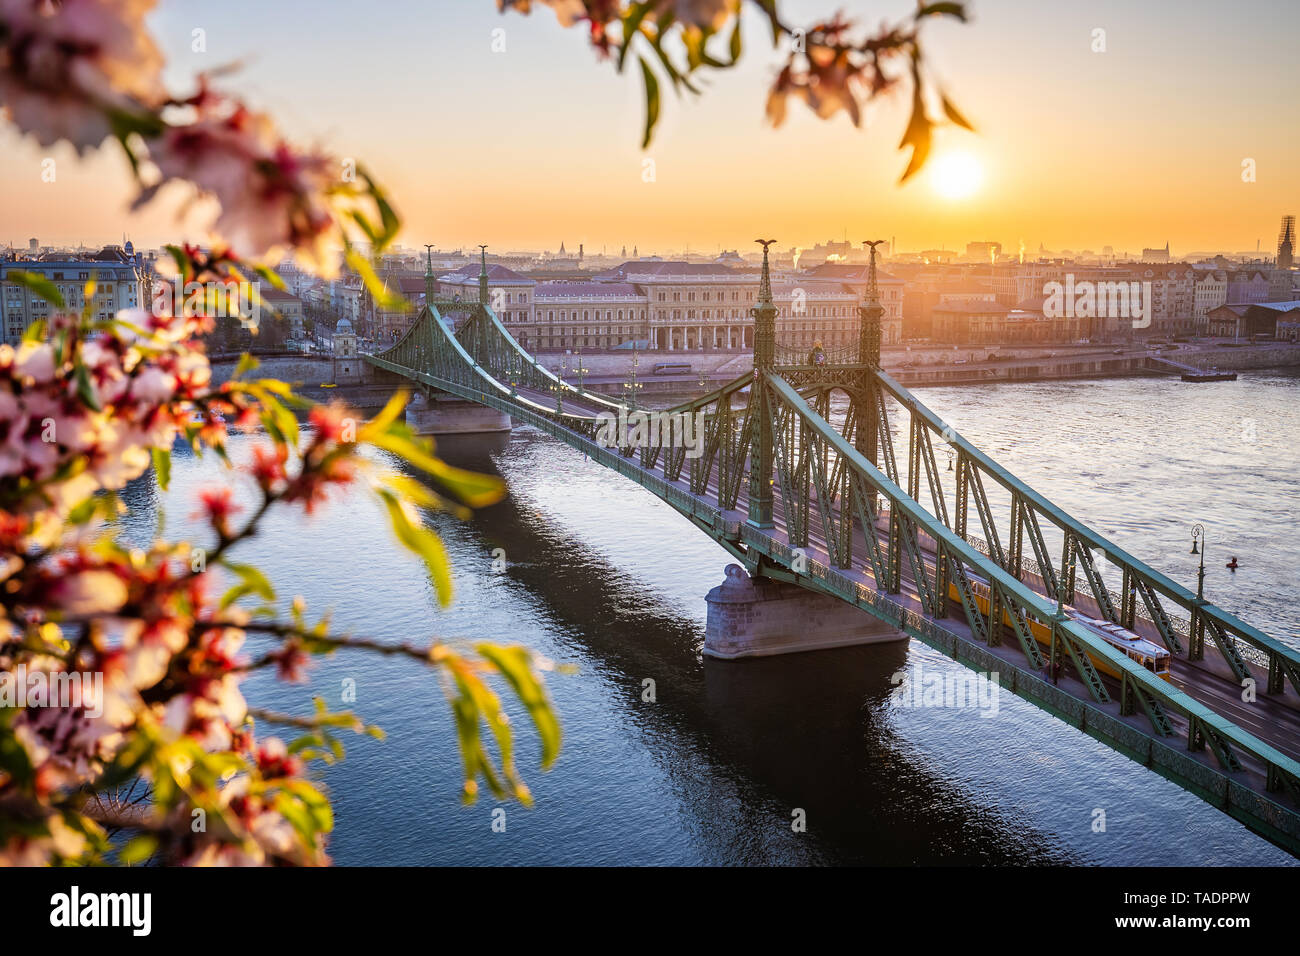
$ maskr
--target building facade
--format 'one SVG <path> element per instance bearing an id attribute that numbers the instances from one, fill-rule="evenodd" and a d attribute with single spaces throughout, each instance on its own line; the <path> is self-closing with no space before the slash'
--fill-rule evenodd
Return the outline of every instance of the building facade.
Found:
<path id="1" fill-rule="evenodd" d="M 538 281 L 497 264 L 488 265 L 488 302 L 524 348 L 536 351 L 631 348 L 661 351 L 745 350 L 753 347 L 753 321 L 749 310 L 755 305 L 759 281 L 757 270 L 714 263 L 635 260 L 587 278 Z M 777 331 L 780 343 L 801 349 L 819 342 L 827 348 L 856 343 L 860 306 L 868 282 L 866 266 L 829 263 L 804 272 L 779 271 L 772 288 L 778 310 Z M 878 276 L 879 293 L 885 312 L 881 338 L 890 346 L 901 341 L 903 282 L 891 276 Z M 438 278 L 440 296 L 478 301 L 481 266 L 473 264 Z"/>
<path id="2" fill-rule="evenodd" d="M 129 241 L 124 247 L 108 246 L 93 255 L 83 256 L 54 252 L 35 257 L 0 260 L 0 309 L 3 315 L 3 341 L 16 345 L 32 322 L 49 319 L 55 308 L 24 286 L 5 278 L 11 273 L 19 270 L 37 274 L 50 281 L 59 291 L 68 310 L 81 312 L 87 304 L 84 293 L 87 285 L 93 277 L 95 286 L 90 313 L 95 320 L 107 320 L 123 310 L 150 306 L 144 299 L 143 284 L 146 266 Z"/>
<path id="3" fill-rule="evenodd" d="M 290 292 L 272 288 L 263 288 L 259 292 L 265 306 L 271 310 L 275 316 L 286 323 L 288 337 L 293 340 L 305 339 L 303 302 L 298 296 Z"/>

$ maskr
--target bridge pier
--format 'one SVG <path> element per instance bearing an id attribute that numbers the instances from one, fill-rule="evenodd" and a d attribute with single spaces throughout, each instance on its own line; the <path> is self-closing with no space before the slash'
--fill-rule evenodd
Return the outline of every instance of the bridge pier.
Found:
<path id="1" fill-rule="evenodd" d="M 783 582 L 751 577 L 740 565 L 732 564 L 726 567 L 726 580 L 706 595 L 708 609 L 704 653 L 708 656 L 725 659 L 784 654 L 856 645 L 881 643 L 907 640 L 907 635 L 864 611 L 835 598 Z"/>
<path id="2" fill-rule="evenodd" d="M 405 413 L 407 424 L 421 435 L 461 434 L 507 432 L 511 430 L 511 418 L 506 414 L 485 406 L 443 394 L 422 394 L 415 395 L 407 406 Z"/>

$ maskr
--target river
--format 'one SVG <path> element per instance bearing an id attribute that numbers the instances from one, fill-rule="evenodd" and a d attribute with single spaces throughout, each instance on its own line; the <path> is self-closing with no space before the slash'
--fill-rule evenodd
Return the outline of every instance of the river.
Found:
<path id="1" fill-rule="evenodd" d="M 237 557 L 261 565 L 286 595 L 302 594 L 316 611 L 332 608 L 336 628 L 385 640 L 516 641 L 575 671 L 547 676 L 566 737 L 555 769 L 542 773 L 526 716 L 514 708 L 521 769 L 537 800 L 532 810 L 505 804 L 505 831 L 493 827 L 493 798 L 461 806 L 454 732 L 435 676 L 412 662 L 349 651 L 317 662 L 304 685 L 286 685 L 259 673 L 244 684 L 251 703 L 306 714 L 315 694 L 386 729 L 386 740 L 346 737 L 347 759 L 322 771 L 337 810 L 331 852 L 337 864 L 811 864 L 815 863 L 1142 864 L 1288 864 L 1296 861 L 1190 794 L 1005 691 L 996 710 L 893 706 L 890 676 L 906 666 L 940 674 L 965 670 L 916 642 L 727 663 L 701 658 L 707 591 L 721 581 L 727 553 L 647 491 L 529 428 L 508 435 L 442 442 L 442 454 L 460 465 L 499 472 L 509 483 L 510 498 L 465 522 L 433 517 L 453 560 L 457 599 L 440 611 L 419 563 L 395 544 L 378 507 L 361 492 L 349 492 L 311 517 L 277 513 Z M 1298 647 L 1300 376 L 1250 371 L 1236 382 L 1201 385 L 1149 379 L 1035 383 L 924 390 L 920 399 L 1028 483 L 1133 553 L 1193 588 L 1197 557 L 1188 553 L 1194 521 L 1208 528 L 1207 597 Z M 161 506 L 171 538 L 192 532 L 197 487 L 229 479 L 214 458 L 180 455 L 166 495 L 147 484 L 131 488 L 128 531 L 142 541 L 153 534 Z M 340 702 L 344 680 L 356 681 L 356 705 Z M 231 449 L 239 459 L 258 438 L 235 437 Z M 1241 561 L 1235 574 L 1223 568 L 1229 554 Z M 807 830 L 791 827 L 800 810 Z"/>

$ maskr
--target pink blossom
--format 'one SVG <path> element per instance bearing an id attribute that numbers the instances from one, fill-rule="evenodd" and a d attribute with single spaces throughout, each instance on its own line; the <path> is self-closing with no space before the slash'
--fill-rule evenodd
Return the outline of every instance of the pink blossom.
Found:
<path id="1" fill-rule="evenodd" d="M 58 5 L 38 0 L 0 0 L 0 95 L 0 103 L 6 104 L 12 120 L 46 147 L 64 139 L 83 152 L 98 145 L 112 132 L 106 110 L 112 109 L 130 113 L 156 108 L 165 99 L 161 82 L 162 58 L 143 22 L 154 0 L 62 0 Z"/>
<path id="2" fill-rule="evenodd" d="M 126 601 L 128 594 L 126 586 L 120 577 L 111 571 L 92 569 L 60 577 L 52 590 L 51 597 L 68 616 L 86 616 L 117 611 Z"/>

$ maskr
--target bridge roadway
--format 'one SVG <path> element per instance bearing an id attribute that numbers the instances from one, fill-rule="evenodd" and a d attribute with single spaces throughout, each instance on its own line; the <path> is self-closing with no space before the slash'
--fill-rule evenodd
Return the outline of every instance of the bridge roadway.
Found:
<path id="1" fill-rule="evenodd" d="M 1207 642 L 1206 657 L 1198 662 L 1171 654 L 1171 684 L 1288 756 L 1300 760 L 1300 705 L 1289 694 L 1271 695 L 1260 692 L 1253 704 L 1242 701 L 1242 688 L 1223 664 L 1212 642 Z M 949 601 L 949 616 L 935 619 L 924 607 L 907 562 L 902 563 L 901 592 L 888 597 L 943 629 L 975 643 L 980 640 L 970 629 L 960 602 Z M 687 477 L 671 482 L 663 472 L 664 455 L 652 470 L 641 467 L 638 452 L 629 461 L 711 508 L 718 509 L 717 467 L 711 471 L 705 496 L 691 494 Z M 879 591 L 870 563 L 862 559 L 867 553 L 861 525 L 855 522 L 852 552 L 857 559 L 852 569 L 838 569 L 844 576 Z M 809 520 L 809 545 L 802 549 L 809 559 L 830 567 L 830 556 L 819 521 Z M 1015 668 L 1029 669 L 1030 665 L 1014 638 L 1006 638 L 1001 645 L 980 645 Z M 1090 691 L 1066 661 L 1054 686 L 1083 701 L 1092 701 Z M 781 495 L 774 495 L 774 528 L 762 531 L 787 548 L 791 547 Z M 595 416 L 603 407 L 583 402 L 581 397 L 566 392 L 564 411 Z M 934 540 L 921 530 L 919 540 L 927 574 L 934 575 Z M 736 510 L 723 512 L 724 520 L 747 521 L 746 483 L 742 481 Z M 1092 596 L 1083 591 L 1076 591 L 1075 607 L 1089 616 L 1101 617 Z M 1139 707 L 1135 714 L 1119 718 L 1145 734 L 1151 734 L 1150 723 Z M 1161 640 L 1153 622 L 1139 616 L 1134 630 L 1158 644 Z M 518 394 L 542 405 L 554 405 L 553 394 L 519 387 Z M 1187 722 L 1183 716 L 1165 709 L 1176 738 L 1186 738 Z M 1023 574 L 1022 581 L 1054 602 L 1056 597 L 1045 593 L 1036 574 Z M 876 527 L 877 538 L 883 546 L 888 536 L 887 511 Z M 1120 689 L 1118 680 L 1101 673 L 1112 699 L 1117 699 Z M 1262 774 L 1262 765 L 1252 764 L 1249 754 L 1236 754 L 1244 765 Z M 1200 756 L 1210 765 L 1217 765 L 1208 750 Z M 839 505 L 831 505 L 838 518 Z M 1044 668 L 1042 679 L 1051 680 Z"/>

